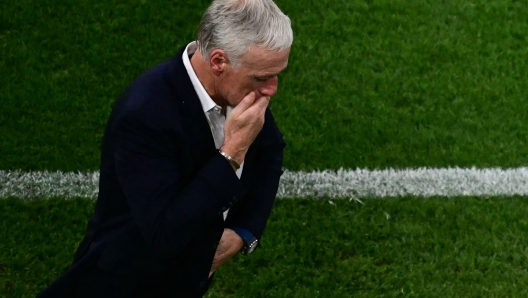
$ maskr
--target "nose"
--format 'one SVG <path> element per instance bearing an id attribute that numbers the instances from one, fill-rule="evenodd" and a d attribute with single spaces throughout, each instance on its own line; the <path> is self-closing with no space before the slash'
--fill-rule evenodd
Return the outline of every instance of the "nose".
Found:
<path id="1" fill-rule="evenodd" d="M 270 96 L 270 97 L 276 94 L 278 87 L 278 76 L 274 76 L 266 81 L 259 89 L 259 93 L 260 93 L 265 96 Z"/>

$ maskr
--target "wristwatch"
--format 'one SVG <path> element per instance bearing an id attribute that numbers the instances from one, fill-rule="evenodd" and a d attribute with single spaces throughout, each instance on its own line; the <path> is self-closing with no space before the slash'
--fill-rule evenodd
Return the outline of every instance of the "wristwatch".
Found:
<path id="1" fill-rule="evenodd" d="M 259 241 L 258 240 L 252 233 L 245 229 L 241 228 L 233 228 L 233 232 L 234 231 L 242 238 L 244 245 L 240 252 L 244 255 L 247 255 L 253 252 L 258 245 Z"/>
<path id="2" fill-rule="evenodd" d="M 258 239 L 254 237 L 248 242 L 247 243 L 244 239 L 244 246 L 241 251 L 242 254 L 244 255 L 248 255 L 253 252 L 258 245 Z"/>

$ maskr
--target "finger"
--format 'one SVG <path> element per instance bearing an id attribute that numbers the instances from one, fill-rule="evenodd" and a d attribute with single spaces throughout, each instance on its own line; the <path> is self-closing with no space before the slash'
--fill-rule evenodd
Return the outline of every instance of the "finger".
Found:
<path id="1" fill-rule="evenodd" d="M 231 115 L 235 116 L 240 114 L 244 111 L 246 110 L 254 104 L 256 97 L 255 93 L 254 92 L 250 92 L 249 94 L 245 96 L 239 104 L 232 110 Z"/>
<path id="2" fill-rule="evenodd" d="M 259 99 L 258 103 L 259 107 L 264 109 L 267 108 L 271 99 L 269 96 L 264 96 L 260 98 Z"/>
<path id="3" fill-rule="evenodd" d="M 263 97 L 258 98 L 252 106 L 247 109 L 248 112 L 254 112 L 260 114 L 264 112 L 268 106 L 270 101 L 270 97 L 267 96 L 263 96 Z"/>

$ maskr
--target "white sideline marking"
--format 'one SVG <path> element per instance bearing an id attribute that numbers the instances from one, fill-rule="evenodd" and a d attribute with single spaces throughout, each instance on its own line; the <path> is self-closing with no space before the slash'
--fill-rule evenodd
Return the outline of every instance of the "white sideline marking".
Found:
<path id="1" fill-rule="evenodd" d="M 362 169 L 329 171 L 297 172 L 285 171 L 281 179 L 277 197 L 282 198 L 298 198 L 313 197 L 346 198 L 354 199 L 374 197 L 389 197 L 412 196 L 422 197 L 441 196 L 445 197 L 464 196 L 501 196 L 528 195 L 528 168 L 523 167 L 510 169 L 491 168 L 483 169 L 472 168 L 418 169 L 406 169 L 368 170 Z M 40 172 L 0 171 L 0 198 L 14 197 L 25 199 L 58 197 L 65 198 L 81 197 L 94 199 L 97 197 L 99 172 Z"/>

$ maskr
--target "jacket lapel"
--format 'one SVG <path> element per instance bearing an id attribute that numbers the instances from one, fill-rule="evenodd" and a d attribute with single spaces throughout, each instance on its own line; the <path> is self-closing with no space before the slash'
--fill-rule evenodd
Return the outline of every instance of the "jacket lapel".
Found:
<path id="1" fill-rule="evenodd" d="M 197 95 L 183 63 L 182 57 L 185 47 L 171 60 L 169 68 L 169 79 L 173 88 L 176 90 L 177 96 L 176 100 L 179 107 L 182 126 L 186 136 L 186 146 L 181 146 L 189 149 L 189 153 L 192 158 L 194 166 L 201 168 L 208 159 L 214 154 L 216 150 L 213 137 L 210 128 L 199 99 Z"/>
<path id="2" fill-rule="evenodd" d="M 192 158 L 192 167 L 196 167 L 201 168 L 216 151 L 213 136 L 201 104 L 183 63 L 182 57 L 185 47 L 184 47 L 171 60 L 169 68 L 169 79 L 172 86 L 176 91 L 178 104 L 182 123 L 188 145 L 183 147 L 189 148 L 189 153 Z M 244 184 L 249 183 L 254 169 L 253 163 L 256 156 L 257 147 L 260 142 L 260 137 L 257 137 L 247 152 L 244 164 L 244 169 L 241 177 Z"/>

